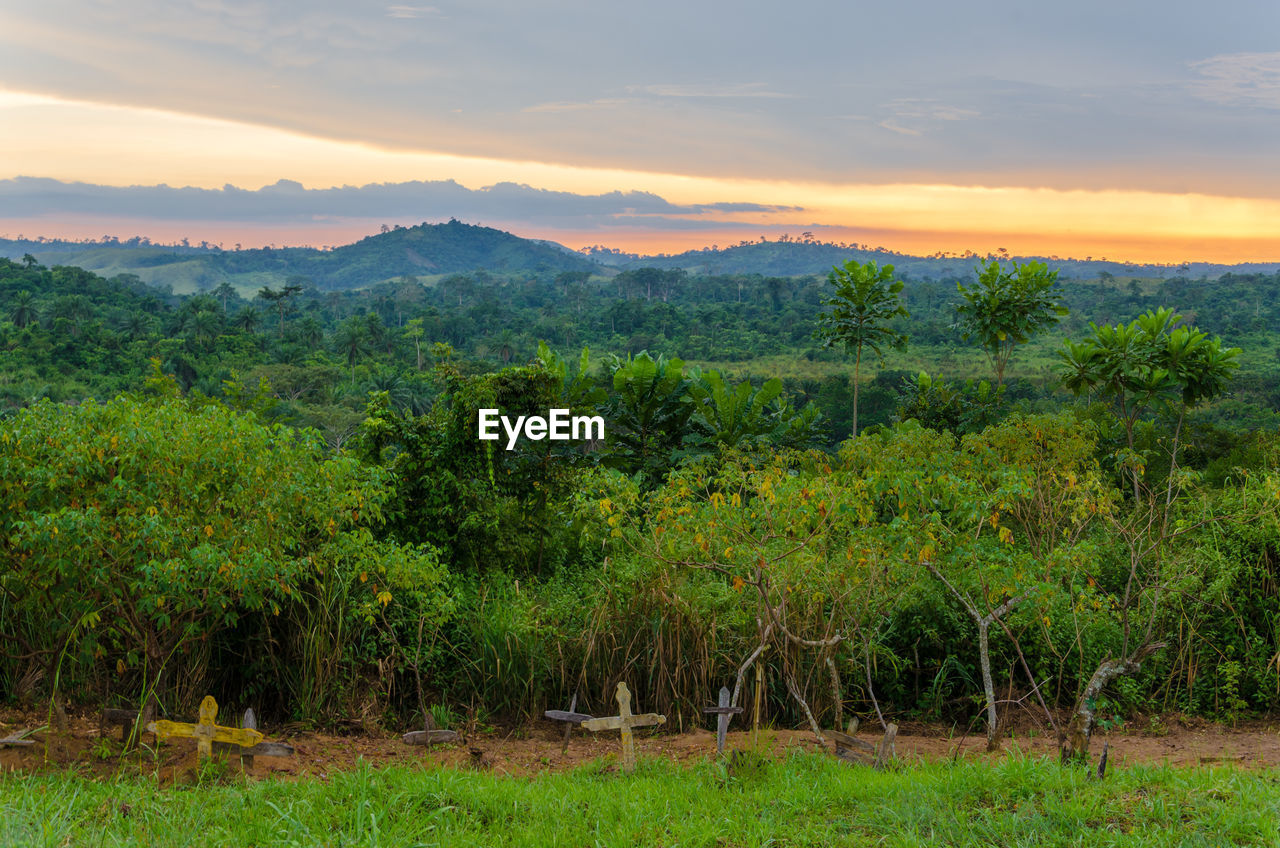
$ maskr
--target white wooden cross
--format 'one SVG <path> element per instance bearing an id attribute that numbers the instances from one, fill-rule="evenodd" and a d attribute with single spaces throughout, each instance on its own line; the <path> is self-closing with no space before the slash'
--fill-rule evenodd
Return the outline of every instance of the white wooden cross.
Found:
<path id="1" fill-rule="evenodd" d="M 596 718 L 581 722 L 581 728 L 595 732 L 605 730 L 620 730 L 623 749 L 621 767 L 622 771 L 632 771 L 635 766 L 635 755 L 632 728 L 665 724 L 666 716 L 652 713 L 637 715 L 631 713 L 631 694 L 624 682 L 618 682 L 616 697 L 619 707 L 619 716 Z"/>

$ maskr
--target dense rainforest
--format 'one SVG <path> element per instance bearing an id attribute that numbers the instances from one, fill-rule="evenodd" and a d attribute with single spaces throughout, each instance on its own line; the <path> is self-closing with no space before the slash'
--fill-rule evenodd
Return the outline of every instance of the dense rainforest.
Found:
<path id="1" fill-rule="evenodd" d="M 996 733 L 1014 708 L 1057 716 L 1065 743 L 1081 750 L 1093 725 L 1171 710 L 1229 720 L 1280 708 L 1280 346 L 1280 275 L 1058 278 L 1045 264 L 973 260 L 971 271 L 932 278 L 852 260 L 826 274 L 703 273 L 672 267 L 474 270 L 333 287 L 300 273 L 255 289 L 225 283 L 183 296 L 125 273 L 106 278 L 73 266 L 45 267 L 33 257 L 0 261 L 0 626 L 0 699 L 148 704 L 164 712 L 187 713 L 203 693 L 318 725 L 354 715 L 491 722 L 534 715 L 577 694 L 599 707 L 624 676 L 645 706 L 690 718 L 754 656 L 766 671 L 768 707 L 779 722 L 839 725 L 850 715 L 946 720 Z M 606 439 L 591 443 L 520 441 L 512 451 L 476 438 L 477 409 L 492 407 L 523 415 L 561 406 L 605 418 Z"/>

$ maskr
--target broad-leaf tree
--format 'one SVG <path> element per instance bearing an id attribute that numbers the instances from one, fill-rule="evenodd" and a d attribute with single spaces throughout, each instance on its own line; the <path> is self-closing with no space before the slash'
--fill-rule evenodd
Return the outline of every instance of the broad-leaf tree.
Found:
<path id="1" fill-rule="evenodd" d="M 998 385 L 1002 385 L 1006 368 L 1014 350 L 1038 333 L 1056 324 L 1067 312 L 1057 280 L 1057 273 L 1041 262 L 1013 263 L 1012 268 L 1004 268 L 995 260 L 984 266 L 979 266 L 977 281 L 971 286 L 956 284 L 963 300 L 956 308 L 958 325 L 965 340 L 976 338 L 990 360 Z"/>
<path id="2" fill-rule="evenodd" d="M 862 265 L 851 259 L 842 266 L 835 266 L 828 276 L 828 282 L 835 287 L 835 294 L 824 302 L 830 309 L 820 315 L 815 337 L 822 341 L 824 347 L 842 346 L 854 356 L 854 386 L 852 436 L 856 438 L 858 431 L 858 403 L 860 383 L 860 370 L 864 349 L 874 352 L 882 364 L 886 348 L 904 348 L 908 338 L 891 327 L 894 318 L 910 316 L 898 297 L 904 284 L 895 278 L 893 265 L 880 266 L 872 260 Z"/>
<path id="3" fill-rule="evenodd" d="M 1180 325 L 1181 317 L 1163 306 L 1126 324 L 1103 326 L 1091 324 L 1092 337 L 1081 342 L 1067 342 L 1061 353 L 1064 384 L 1078 394 L 1093 394 L 1110 404 L 1125 433 L 1126 447 L 1115 454 L 1118 466 L 1132 479 L 1132 497 L 1123 513 L 1110 517 L 1111 530 L 1127 555 L 1128 569 L 1105 589 L 1113 595 L 1121 637 L 1120 656 L 1104 658 L 1081 691 L 1063 746 L 1063 759 L 1077 758 L 1087 752 L 1099 696 L 1114 679 L 1139 672 L 1143 661 L 1165 645 L 1157 629 L 1163 605 L 1180 563 L 1171 549 L 1173 540 L 1202 525 L 1220 522 L 1229 516 L 1195 511 L 1181 497 L 1195 486 L 1194 476 L 1178 472 L 1178 457 L 1182 428 L 1190 410 L 1222 394 L 1238 363 L 1239 348 L 1230 348 L 1196 328 Z M 1163 489 L 1148 485 L 1146 472 L 1153 453 L 1140 449 L 1135 433 L 1139 423 L 1160 413 L 1175 422 L 1168 450 L 1168 472 Z"/>

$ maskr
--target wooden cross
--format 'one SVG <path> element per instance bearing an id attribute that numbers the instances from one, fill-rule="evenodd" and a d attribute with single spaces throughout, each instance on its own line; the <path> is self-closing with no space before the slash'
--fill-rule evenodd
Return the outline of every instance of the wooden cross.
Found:
<path id="1" fill-rule="evenodd" d="M 567 711 L 557 710 L 548 710 L 544 712 L 544 716 L 552 720 L 565 722 L 565 727 L 563 737 L 562 754 L 567 752 L 571 732 L 575 724 L 580 724 L 593 718 L 591 715 L 575 712 L 578 696 L 575 691 Z"/>
<path id="2" fill-rule="evenodd" d="M 284 744 L 268 742 L 260 742 L 250 747 L 244 747 L 238 743 L 215 741 L 213 747 L 214 753 L 238 753 L 245 769 L 252 769 L 255 756 L 292 756 L 295 752 L 294 748 Z M 258 731 L 256 717 L 251 707 L 247 708 L 242 718 L 242 727 L 247 730 Z"/>
<path id="3" fill-rule="evenodd" d="M 580 725 L 585 729 L 595 732 L 605 730 L 620 730 L 623 749 L 621 767 L 622 771 L 632 771 L 635 766 L 635 758 L 632 728 L 665 724 L 666 716 L 652 713 L 637 715 L 630 713 L 631 695 L 624 681 L 617 684 L 616 698 L 619 705 L 619 715 L 614 717 L 596 718 L 583 721 Z"/>
<path id="4" fill-rule="evenodd" d="M 145 729 L 154 733 L 160 742 L 171 737 L 196 739 L 199 757 L 212 758 L 213 742 L 230 743 L 245 748 L 256 746 L 263 740 L 263 736 L 258 730 L 225 727 L 215 724 L 218 706 L 213 696 L 207 696 L 202 700 L 199 710 L 199 721 L 195 724 L 191 724 L 160 720 L 148 723 Z"/>
<path id="5" fill-rule="evenodd" d="M 850 762 L 869 764 L 880 770 L 890 764 L 895 759 L 895 742 L 899 727 L 894 723 L 890 723 L 879 744 L 875 745 L 838 731 L 828 731 L 827 735 L 834 741 L 836 756 Z M 856 730 L 856 724 L 851 723 L 850 730 Z"/>
<path id="6" fill-rule="evenodd" d="M 743 707 L 730 705 L 731 694 L 728 688 L 722 686 L 719 692 L 718 706 L 704 708 L 703 713 L 717 715 L 717 756 L 723 755 L 725 740 L 727 729 L 733 715 L 743 712 Z"/>

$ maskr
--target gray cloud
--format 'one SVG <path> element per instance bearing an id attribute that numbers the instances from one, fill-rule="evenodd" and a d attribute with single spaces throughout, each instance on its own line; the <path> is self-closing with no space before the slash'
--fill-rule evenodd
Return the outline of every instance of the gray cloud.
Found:
<path id="1" fill-rule="evenodd" d="M 1256 106 L 1271 109 L 1280 109 L 1280 52 L 1219 55 L 1191 64 L 1192 69 L 1202 74 L 1204 78 L 1191 84 L 1190 90 L 1198 96 L 1229 105 Z"/>
<path id="2" fill-rule="evenodd" d="M 467 220 L 500 220 L 569 229 L 592 229 L 642 224 L 664 229 L 701 229 L 725 225 L 725 214 L 742 213 L 800 212 L 801 207 L 780 207 L 749 203 L 672 204 L 656 194 L 634 191 L 584 195 L 540 189 L 508 182 L 473 190 L 452 181 L 390 183 L 311 190 L 294 181 L 283 180 L 253 191 L 229 185 L 222 189 L 178 188 L 163 185 L 116 187 L 25 177 L 0 180 L 0 218 L 22 219 L 76 215 L 106 217 L 250 223 L 311 223 L 341 219 L 438 220 L 454 217 Z"/>
<path id="3" fill-rule="evenodd" d="M 1001 0 L 844 3 L 804 0 L 782 6 L 757 0 L 654 0 L 642 6 L 586 0 L 449 0 L 396 4 L 366 0 L 45 0 L 6 8 L 0 32 L 0 80 L 13 89 L 243 120 L 391 148 L 727 177 L 885 182 L 913 180 L 1068 188 L 1109 187 L 1280 195 L 1274 160 L 1278 98 L 1274 47 L 1280 12 L 1275 0 L 1226 0 L 1210 5 L 1186 0 L 1078 0 L 1067 5 Z"/>

